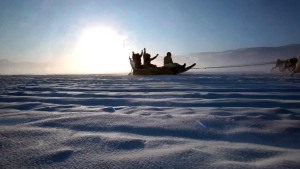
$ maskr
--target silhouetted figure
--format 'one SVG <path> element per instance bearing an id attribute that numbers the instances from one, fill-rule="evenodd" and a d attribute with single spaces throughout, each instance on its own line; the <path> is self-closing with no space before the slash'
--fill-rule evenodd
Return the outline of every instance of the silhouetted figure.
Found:
<path id="1" fill-rule="evenodd" d="M 144 68 L 158 67 L 156 65 L 152 64 L 151 65 L 151 61 L 157 58 L 158 56 L 158 54 L 154 57 L 151 58 L 151 55 L 148 53 L 146 53 L 146 48 L 144 48 L 143 58 L 144 60 Z"/>
<path id="2" fill-rule="evenodd" d="M 178 67 L 179 68 L 184 69 L 186 65 L 185 62 L 183 65 L 177 64 L 179 63 L 174 63 L 172 59 L 171 52 L 167 52 L 167 56 L 164 57 L 164 66 L 166 67 L 170 67 L 170 68 L 174 67 Z"/>
<path id="3" fill-rule="evenodd" d="M 132 58 L 134 62 L 135 66 L 134 64 L 135 68 L 140 69 L 144 68 L 143 67 L 141 63 L 141 58 L 143 55 L 143 51 L 142 49 L 141 54 L 132 52 Z"/>

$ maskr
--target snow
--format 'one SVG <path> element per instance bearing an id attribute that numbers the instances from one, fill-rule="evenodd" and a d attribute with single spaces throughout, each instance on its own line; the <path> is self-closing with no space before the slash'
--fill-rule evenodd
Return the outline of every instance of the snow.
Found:
<path id="1" fill-rule="evenodd" d="M 300 168 L 300 76 L 289 77 L 284 74 L 226 73 L 187 73 L 182 75 L 170 76 L 138 76 L 116 75 L 89 75 L 1 76 L 0 95 L 0 168 L 153 168 L 252 168 Z"/>

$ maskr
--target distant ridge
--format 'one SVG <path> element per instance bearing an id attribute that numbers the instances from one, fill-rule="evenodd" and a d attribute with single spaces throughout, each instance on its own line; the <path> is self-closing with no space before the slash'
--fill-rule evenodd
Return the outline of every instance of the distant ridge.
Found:
<path id="1" fill-rule="evenodd" d="M 45 74 L 47 69 L 47 64 L 45 63 L 26 62 L 14 62 L 7 59 L 4 59 L 0 60 L 0 74 Z"/>
<path id="2" fill-rule="evenodd" d="M 179 56 L 180 58 L 189 62 L 196 62 L 198 67 L 217 66 L 229 65 L 240 64 L 257 63 L 264 62 L 275 61 L 279 58 L 280 59 L 285 59 L 293 57 L 297 57 L 300 56 L 300 44 L 292 44 L 290 45 L 281 46 L 275 47 L 263 47 L 243 48 L 232 50 L 228 50 L 220 52 L 202 52 L 189 54 L 187 55 Z M 243 68 L 243 70 L 255 70 L 259 71 L 264 70 L 264 71 L 269 70 L 270 66 L 262 66 L 255 68 L 251 67 Z M 241 70 L 240 69 L 235 68 L 234 70 Z M 221 71 L 229 70 L 230 69 L 225 69 Z"/>
<path id="3" fill-rule="evenodd" d="M 291 44 L 287 45 L 271 47 L 257 47 L 241 48 L 228 50 L 213 52 L 200 52 L 188 54 L 189 55 L 194 55 L 210 53 L 225 53 L 229 52 L 246 51 L 250 51 L 250 50 L 254 51 L 271 50 L 281 50 L 298 49 L 296 50 L 300 49 L 300 44 Z"/>
<path id="4" fill-rule="evenodd" d="M 218 52 L 204 52 L 194 53 L 186 55 L 174 56 L 174 60 L 179 63 L 185 63 L 189 64 L 193 63 L 197 63 L 197 67 L 225 66 L 227 65 L 244 64 L 276 61 L 278 58 L 283 59 L 300 56 L 300 44 L 292 44 L 288 45 L 275 47 L 263 47 L 243 48 Z M 58 63 L 46 63 L 24 62 L 14 62 L 7 59 L 0 59 L 0 74 L 48 74 L 53 72 L 53 70 L 57 70 L 61 67 L 54 65 Z M 273 65 L 267 65 L 265 66 L 238 68 L 215 69 L 205 70 L 200 71 L 270 71 Z"/>

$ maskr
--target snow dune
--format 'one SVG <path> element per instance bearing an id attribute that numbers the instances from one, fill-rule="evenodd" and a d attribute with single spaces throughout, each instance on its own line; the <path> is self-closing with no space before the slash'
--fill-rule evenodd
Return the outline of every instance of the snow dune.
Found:
<path id="1" fill-rule="evenodd" d="M 44 76 L 1 76 L 0 95 L 0 168 L 221 168 L 300 168 L 300 76 L 288 77 L 280 74 L 231 74 L 189 73 L 175 76 L 72 75 Z"/>

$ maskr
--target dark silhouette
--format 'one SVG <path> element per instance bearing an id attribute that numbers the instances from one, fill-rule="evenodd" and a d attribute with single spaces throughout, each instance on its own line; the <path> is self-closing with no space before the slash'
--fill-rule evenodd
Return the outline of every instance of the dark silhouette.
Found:
<path id="1" fill-rule="evenodd" d="M 298 73 L 300 72 L 300 57 L 299 55 L 297 60 L 297 58 L 291 58 L 294 60 L 291 62 L 295 63 L 296 62 L 294 69 L 292 71 L 291 76 L 293 76 L 293 74 Z"/>
<path id="2" fill-rule="evenodd" d="M 144 48 L 143 58 L 144 60 L 144 68 L 158 67 L 156 65 L 152 64 L 151 65 L 151 61 L 157 58 L 158 57 L 158 53 L 155 57 L 152 57 L 152 59 L 150 54 L 146 52 L 146 48 Z"/>
<path id="3" fill-rule="evenodd" d="M 294 71 L 296 67 L 296 65 L 298 61 L 298 59 L 294 57 L 295 58 L 292 58 L 288 59 L 288 63 L 289 71 Z"/>
<path id="4" fill-rule="evenodd" d="M 164 67 L 168 67 L 172 68 L 173 67 L 177 67 L 183 69 L 185 68 L 186 64 L 185 62 L 183 65 L 177 64 L 179 63 L 174 63 L 172 59 L 171 52 L 167 52 L 167 56 L 164 57 Z"/>
<path id="5" fill-rule="evenodd" d="M 143 55 L 143 51 L 142 49 L 141 54 L 132 52 L 132 58 L 133 60 L 135 65 L 133 66 L 138 69 L 142 69 L 143 67 L 141 63 L 141 58 Z"/>
<path id="6" fill-rule="evenodd" d="M 152 57 L 152 59 L 150 54 L 146 52 L 146 48 L 140 53 L 142 54 L 140 54 L 132 52 L 132 58 L 129 57 L 130 63 L 132 67 L 132 72 L 128 73 L 130 74 L 137 75 L 174 75 L 178 74 L 183 73 L 193 68 L 196 64 L 196 63 L 193 64 L 185 68 L 185 63 L 184 65 L 180 65 L 176 63 L 173 63 L 170 52 L 168 52 L 167 56 L 165 59 L 165 66 L 159 67 L 153 64 L 151 64 L 151 61 L 157 58 L 158 54 L 154 57 Z M 141 64 L 141 59 L 142 55 L 144 60 L 144 65 Z"/>
<path id="7" fill-rule="evenodd" d="M 282 72 L 285 72 L 287 70 L 291 72 L 292 72 L 296 69 L 296 65 L 298 61 L 298 59 L 294 57 L 295 58 L 286 59 L 288 60 L 283 60 L 277 59 L 275 66 L 271 69 L 271 71 L 277 68 Z"/>

